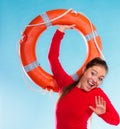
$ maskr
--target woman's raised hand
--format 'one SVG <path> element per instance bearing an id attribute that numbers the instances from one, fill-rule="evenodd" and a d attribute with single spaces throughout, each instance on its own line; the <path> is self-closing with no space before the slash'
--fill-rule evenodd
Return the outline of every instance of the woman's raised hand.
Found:
<path id="1" fill-rule="evenodd" d="M 103 98 L 99 96 L 95 96 L 95 101 L 96 107 L 94 108 L 93 106 L 89 106 L 89 108 L 97 114 L 100 115 L 105 113 L 106 111 L 106 102 Z"/>
<path id="2" fill-rule="evenodd" d="M 73 29 L 75 26 L 75 24 L 71 24 L 73 25 L 58 25 L 58 30 L 62 32 L 63 32 L 68 29 Z"/>

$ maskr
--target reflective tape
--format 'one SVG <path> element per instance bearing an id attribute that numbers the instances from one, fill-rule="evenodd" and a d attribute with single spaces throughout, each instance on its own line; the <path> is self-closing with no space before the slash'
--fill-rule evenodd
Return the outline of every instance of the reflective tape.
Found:
<path id="1" fill-rule="evenodd" d="M 41 15 L 42 19 L 43 17 L 44 23 L 45 23 L 47 27 L 52 26 L 51 20 L 49 18 L 46 12 L 42 14 Z"/>
<path id="2" fill-rule="evenodd" d="M 72 75 L 71 76 L 74 81 L 76 81 L 80 78 L 79 77 L 76 73 Z"/>
<path id="3" fill-rule="evenodd" d="M 87 41 L 91 40 L 92 39 L 97 36 L 98 36 L 98 35 L 97 31 L 95 31 L 91 32 L 91 33 L 86 35 L 85 37 Z"/>
<path id="4" fill-rule="evenodd" d="M 25 71 L 28 72 L 34 69 L 40 65 L 37 61 L 33 62 L 32 63 L 25 66 L 24 67 Z"/>

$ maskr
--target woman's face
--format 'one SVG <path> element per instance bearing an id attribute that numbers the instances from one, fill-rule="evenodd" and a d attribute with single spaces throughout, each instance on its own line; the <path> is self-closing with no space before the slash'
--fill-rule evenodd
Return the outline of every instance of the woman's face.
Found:
<path id="1" fill-rule="evenodd" d="M 106 74 L 106 70 L 103 66 L 97 65 L 98 66 L 94 66 L 87 69 L 84 73 L 81 79 L 80 80 L 79 84 L 78 82 L 78 87 L 82 89 L 87 92 L 92 90 L 93 89 L 97 87 L 102 83 L 104 78 Z"/>

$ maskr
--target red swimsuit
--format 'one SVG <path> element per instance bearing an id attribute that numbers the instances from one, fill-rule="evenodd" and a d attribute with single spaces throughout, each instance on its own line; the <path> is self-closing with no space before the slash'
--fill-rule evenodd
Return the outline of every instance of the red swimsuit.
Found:
<path id="1" fill-rule="evenodd" d="M 110 124 L 117 125 L 119 124 L 120 120 L 118 113 L 117 113 L 107 96 L 100 88 L 96 88 L 90 91 L 91 92 L 86 92 L 81 89 L 77 87 L 75 87 L 57 103 L 56 108 L 56 129 L 87 129 L 87 122 L 89 118 L 93 112 L 89 107 L 89 105 L 96 107 L 95 106 L 95 96 L 100 96 L 104 98 L 106 102 L 107 110 L 105 114 L 99 115 L 103 120 Z M 57 30 L 53 37 L 49 53 L 48 57 L 50 62 L 51 68 L 52 71 L 60 90 L 64 87 L 69 85 L 74 82 L 71 76 L 66 73 L 62 67 L 58 59 L 59 55 L 60 44 L 62 39 L 64 35 L 64 33 L 63 33 L 58 30 Z"/>

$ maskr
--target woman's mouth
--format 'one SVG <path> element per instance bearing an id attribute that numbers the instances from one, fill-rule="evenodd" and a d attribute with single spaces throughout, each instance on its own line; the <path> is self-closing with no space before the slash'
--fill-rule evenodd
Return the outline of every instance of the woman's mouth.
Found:
<path id="1" fill-rule="evenodd" d="M 91 82 L 93 81 L 88 81 L 89 86 L 93 87 L 95 84 L 96 83 Z"/>
<path id="2" fill-rule="evenodd" d="M 87 81 L 88 87 L 90 89 L 96 86 L 96 83 L 90 79 L 90 80 Z"/>

